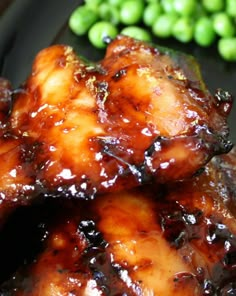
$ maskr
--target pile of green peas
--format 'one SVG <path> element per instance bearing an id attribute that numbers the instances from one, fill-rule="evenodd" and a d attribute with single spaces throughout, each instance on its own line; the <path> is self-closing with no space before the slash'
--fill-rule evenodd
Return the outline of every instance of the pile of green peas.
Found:
<path id="1" fill-rule="evenodd" d="M 106 48 L 105 38 L 108 37 L 113 39 L 119 34 L 123 34 L 144 41 L 152 41 L 152 35 L 161 38 L 174 38 L 183 43 L 194 42 L 202 47 L 208 47 L 217 42 L 218 52 L 223 59 L 227 61 L 236 61 L 236 0 L 131 0 L 85 0 L 83 4 L 77 7 L 72 13 L 69 19 L 69 27 L 75 34 L 79 36 L 87 34 L 88 38 L 92 45 L 98 48 Z"/>

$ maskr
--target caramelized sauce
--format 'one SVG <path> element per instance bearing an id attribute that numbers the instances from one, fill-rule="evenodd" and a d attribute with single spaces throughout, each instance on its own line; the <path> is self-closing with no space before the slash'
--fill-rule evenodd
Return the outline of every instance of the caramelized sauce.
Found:
<path id="1" fill-rule="evenodd" d="M 16 249 L 21 255 L 23 264 L 18 260 L 19 268 L 15 265 L 11 267 L 12 276 L 8 271 L 8 280 L 3 276 L 1 288 L 2 295 L 32 296 L 37 294 L 37 290 L 43 287 L 44 295 L 48 295 L 50 284 L 59 291 L 64 291 L 65 295 L 86 295 L 87 291 L 92 295 L 147 295 L 148 291 L 158 295 L 234 295 L 236 279 L 236 231 L 235 218 L 230 212 L 222 198 L 224 194 L 231 195 L 222 178 L 223 169 L 211 164 L 201 174 L 192 180 L 166 186 L 148 186 L 133 190 L 107 194 L 99 196 L 94 200 L 79 200 L 47 199 L 44 204 L 35 208 L 37 215 L 33 214 L 31 207 L 21 215 L 13 217 L 11 228 L 12 238 L 5 238 L 2 244 L 8 246 L 13 238 L 15 231 L 19 233 L 40 229 L 35 232 L 37 236 L 24 235 L 25 241 L 25 246 L 31 245 L 32 241 L 38 241 L 39 245 L 33 256 Z M 23 220 L 27 221 L 31 218 L 31 228 L 17 224 Z M 4 254 L 5 262 L 12 256 L 12 249 L 6 250 Z M 161 273 L 168 282 L 159 279 Z M 155 280 L 151 286 L 152 272 Z M 5 232 L 9 234 L 9 225 Z"/>
<path id="2" fill-rule="evenodd" d="M 4 81 L 0 81 L 1 102 L 0 107 L 2 125 L 0 169 L 0 219 L 5 220 L 5 211 L 40 200 L 44 204 L 29 207 L 26 211 L 13 213 L 10 220 L 2 229 L 0 235 L 5 250 L 1 255 L 2 265 L 10 264 L 1 279 L 0 294 L 17 296 L 92 295 L 152 295 L 167 296 L 230 295 L 235 292 L 236 272 L 236 229 L 234 212 L 229 205 L 233 203 L 235 196 L 230 187 L 231 180 L 220 164 L 212 162 L 202 170 L 203 166 L 215 155 L 227 152 L 233 147 L 228 138 L 226 119 L 232 104 L 231 96 L 219 90 L 213 98 L 202 82 L 197 65 L 187 57 L 181 59 L 187 63 L 183 69 L 174 56 L 127 37 L 119 36 L 108 48 L 105 58 L 95 65 L 85 63 L 67 46 L 55 46 L 45 49 L 36 57 L 31 74 L 10 108 L 10 86 Z M 21 247 L 17 249 L 17 240 L 21 240 Z M 12 253 L 16 260 L 11 264 Z M 28 252 L 32 244 L 33 253 Z"/>
<path id="3" fill-rule="evenodd" d="M 202 80 L 198 66 L 194 59 L 182 54 L 162 50 L 124 36 L 118 36 L 108 47 L 104 59 L 97 63 L 92 64 L 77 56 L 71 47 L 56 45 L 42 50 L 35 58 L 31 73 L 19 93 L 15 92 L 11 110 L 6 119 L 6 128 L 2 130 L 0 156 L 1 177 L 0 182 L 0 208 L 9 203 L 15 206 L 29 203 L 39 194 L 83 198 L 94 198 L 96 194 L 116 191 L 154 182 L 163 183 L 189 178 L 205 165 L 214 155 L 228 152 L 233 147 L 228 137 L 228 129 L 226 121 L 231 104 L 230 95 L 220 91 L 213 97 L 207 89 Z M 10 87 L 4 86 L 6 91 Z"/>

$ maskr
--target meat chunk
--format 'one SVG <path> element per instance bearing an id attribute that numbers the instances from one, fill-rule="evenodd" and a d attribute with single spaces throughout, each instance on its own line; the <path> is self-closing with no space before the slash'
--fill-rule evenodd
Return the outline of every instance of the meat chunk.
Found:
<path id="1" fill-rule="evenodd" d="M 230 199 L 234 197 L 225 180 L 230 180 L 227 169 L 236 158 L 236 150 L 231 155 L 231 161 L 220 158 L 207 165 L 204 172 L 190 181 L 178 182 L 170 186 L 156 187 L 145 186 L 130 190 L 102 195 L 93 201 L 63 200 L 57 200 L 57 209 L 50 223 L 38 222 L 44 225 L 44 247 L 32 263 L 21 267 L 12 277 L 1 286 L 1 291 L 7 295 L 18 296 L 55 295 L 158 295 L 162 296 L 175 295 L 227 295 L 236 293 L 236 226 L 235 217 L 231 210 Z"/>
<path id="2" fill-rule="evenodd" d="M 91 198 L 97 193 L 112 192 L 152 182 L 163 183 L 191 177 L 215 155 L 229 151 L 232 145 L 228 138 L 228 131 L 226 120 L 231 104 L 231 95 L 219 89 L 214 97 L 210 94 L 203 82 L 197 64 L 193 58 L 164 49 L 159 49 L 127 37 L 120 36 L 109 45 L 104 59 L 96 64 L 85 61 L 76 55 L 70 47 L 57 45 L 42 50 L 37 56 L 33 65 L 32 72 L 19 93 L 14 96 L 12 110 L 0 139 L 0 192 L 1 204 L 9 204 L 13 206 L 27 203 L 33 198 L 42 194 L 46 195 Z"/>

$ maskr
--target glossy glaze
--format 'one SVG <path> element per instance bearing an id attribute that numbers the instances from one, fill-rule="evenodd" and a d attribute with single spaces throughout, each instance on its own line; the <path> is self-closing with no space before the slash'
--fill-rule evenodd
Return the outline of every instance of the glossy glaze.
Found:
<path id="1" fill-rule="evenodd" d="M 193 58 L 164 49 L 159 49 L 126 37 L 120 36 L 108 46 L 106 56 L 100 63 L 92 64 L 75 55 L 71 47 L 58 45 L 47 48 L 39 53 L 34 62 L 31 74 L 19 90 L 14 92 L 12 108 L 2 131 L 0 154 L 0 190 L 1 206 L 8 204 L 14 207 L 18 204 L 27 204 L 38 195 L 92 198 L 97 193 L 110 192 L 151 182 L 164 183 L 192 176 L 215 155 L 229 151 L 232 146 L 228 139 L 228 131 L 226 120 L 232 103 L 230 94 L 219 90 L 214 97 L 209 93 L 203 82 L 197 65 Z"/>
<path id="2" fill-rule="evenodd" d="M 235 183 L 235 179 L 230 179 L 229 174 L 236 171 L 234 165 L 236 157 L 236 150 L 226 159 L 218 157 L 208 165 L 203 173 L 190 181 L 178 182 L 170 186 L 146 186 L 126 191 L 102 195 L 93 201 L 81 201 L 60 199 L 48 201 L 46 208 L 51 207 L 53 210 L 46 220 L 39 218 L 38 227 L 43 225 L 43 231 L 40 237 L 43 244 L 43 248 L 31 263 L 21 266 L 1 287 L 1 295 L 23 296 L 50 295 L 157 295 L 163 296 L 171 295 L 197 295 L 233 295 L 236 291 L 236 225 L 231 202 L 235 199 L 235 193 L 228 187 L 227 182 Z"/>

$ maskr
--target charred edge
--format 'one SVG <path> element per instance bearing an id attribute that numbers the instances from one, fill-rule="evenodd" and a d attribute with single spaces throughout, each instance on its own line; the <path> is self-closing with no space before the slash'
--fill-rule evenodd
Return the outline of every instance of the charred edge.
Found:
<path id="1" fill-rule="evenodd" d="M 38 152 L 42 151 L 43 147 L 43 143 L 37 142 L 32 143 L 34 144 L 28 143 L 30 144 L 24 143 L 21 150 L 21 162 L 24 163 L 32 163 L 36 160 L 37 154 Z"/>
<path id="2" fill-rule="evenodd" d="M 88 246 L 83 255 L 83 259 L 85 263 L 89 268 L 92 274 L 95 281 L 105 295 L 133 295 L 127 286 L 123 282 L 120 278 L 119 272 L 113 265 L 111 261 L 111 254 L 109 254 L 107 250 L 108 244 L 105 240 L 100 232 L 96 228 L 96 223 L 91 220 L 85 220 L 80 222 L 78 228 L 84 235 L 88 242 Z"/>
<path id="3" fill-rule="evenodd" d="M 203 295 L 217 295 L 216 292 L 216 290 L 211 280 L 207 279 L 205 279 L 202 284 L 202 287 Z"/>
<path id="4" fill-rule="evenodd" d="M 116 159 L 123 166 L 123 170 L 121 170 L 117 173 L 121 176 L 127 175 L 130 173 L 134 176 L 137 181 L 137 183 L 141 185 L 144 184 L 148 183 L 152 181 L 152 177 L 148 174 L 147 174 L 145 169 L 146 165 L 142 164 L 139 166 L 130 163 L 123 159 L 119 156 L 119 151 L 116 146 L 114 148 L 114 143 L 112 143 L 112 146 L 108 145 L 106 141 L 106 145 L 103 141 L 101 141 L 103 148 L 103 153 L 112 158 Z M 117 153 L 113 150 L 117 149 Z M 124 168 L 127 167 L 127 169 Z"/>
<path id="5" fill-rule="evenodd" d="M 150 146 L 145 152 L 145 156 L 148 157 L 150 157 L 159 150 L 161 150 L 161 147 L 162 143 L 166 142 L 166 143 L 172 140 L 174 140 L 174 138 L 167 139 L 169 138 L 159 136 L 159 137 L 156 138 Z"/>
<path id="6" fill-rule="evenodd" d="M 197 239 L 195 231 L 195 227 L 199 224 L 202 218 L 202 213 L 199 209 L 191 213 L 188 213 L 182 210 L 178 207 L 173 208 L 168 205 L 168 209 L 160 214 L 160 220 L 159 222 L 163 230 L 163 234 L 165 238 L 170 244 L 173 248 L 178 249 L 182 248 L 185 244 L 194 239 Z M 169 212 L 171 208 L 172 212 Z"/>
<path id="7" fill-rule="evenodd" d="M 214 96 L 215 101 L 216 105 L 219 109 L 222 114 L 226 116 L 230 113 L 232 106 L 233 102 L 233 98 L 231 94 L 227 91 L 221 89 L 217 89 Z"/>
<path id="8" fill-rule="evenodd" d="M 161 137 L 157 137 L 155 140 L 146 152 L 147 157 L 148 156 L 152 156 L 154 152 L 160 151 L 162 147 L 167 146 L 166 147 L 172 143 L 172 141 L 179 140 L 177 139 L 184 141 L 185 138 L 190 143 L 192 138 L 193 143 L 199 142 L 199 149 L 202 150 L 206 150 L 211 154 L 210 157 L 213 155 L 227 153 L 233 148 L 233 144 L 228 138 L 228 134 L 226 133 L 221 135 L 211 131 L 208 127 L 202 126 L 203 127 L 199 127 L 193 135 L 180 136 L 169 138 Z"/>
<path id="9" fill-rule="evenodd" d="M 236 295 L 236 277 L 232 282 L 228 283 L 220 290 L 219 290 L 217 295 L 226 296 L 232 296 Z M 213 294 L 209 294 L 207 295 L 211 295 Z"/>
<path id="10" fill-rule="evenodd" d="M 233 148 L 233 144 L 228 138 L 228 134 L 218 134 L 213 132 L 207 128 L 204 128 L 197 133 L 197 136 L 202 145 L 202 148 L 204 148 L 211 154 L 210 157 L 214 155 L 217 155 L 227 153 Z"/>
<path id="11" fill-rule="evenodd" d="M 198 154 L 202 156 L 202 161 L 200 165 L 203 166 L 209 161 L 210 161 L 213 156 L 222 154 L 227 153 L 233 148 L 233 143 L 228 139 L 228 135 L 224 134 L 220 135 L 210 131 L 208 128 L 209 127 L 201 126 L 191 135 L 185 135 L 167 138 L 165 137 L 157 137 L 145 152 L 144 155 L 144 162 L 141 169 L 142 173 L 142 180 L 147 183 L 151 180 L 150 171 L 151 170 L 155 171 L 156 176 L 160 167 L 152 168 L 153 158 L 158 158 L 159 154 L 161 155 L 163 150 L 167 151 L 167 150 L 172 148 L 175 142 L 186 147 L 187 144 L 192 154 Z M 200 175 L 203 171 L 202 166 L 192 175 L 196 176 Z"/>
<path id="12" fill-rule="evenodd" d="M 203 295 L 236 295 L 236 294 L 228 294 L 231 288 L 236 293 L 235 287 L 236 279 L 236 236 L 230 232 L 227 226 L 218 221 L 215 221 L 214 217 L 210 217 L 207 225 L 205 225 L 204 236 L 196 237 L 196 227 L 202 227 L 204 217 L 202 214 L 201 210 L 197 209 L 191 213 L 184 211 L 180 207 L 179 205 L 167 203 L 160 214 L 159 212 L 159 223 L 163 231 L 163 235 L 172 248 L 180 249 L 193 240 L 202 240 L 202 245 L 204 244 L 206 248 L 210 247 L 216 251 L 219 255 L 219 260 L 215 262 L 209 275 L 208 271 L 203 268 L 198 269 L 198 273 L 196 274 L 196 278 L 200 284 L 204 293 Z M 175 278 L 175 281 L 180 280 Z M 227 251 L 225 247 L 227 244 Z"/>
<path id="13" fill-rule="evenodd" d="M 112 76 L 112 78 L 114 81 L 118 81 L 119 80 L 124 76 L 127 74 L 127 69 L 120 69 L 119 71 L 115 73 L 116 74 Z"/>
<path id="14" fill-rule="evenodd" d="M 102 235 L 99 231 L 97 231 L 95 222 L 92 220 L 82 220 L 78 226 L 78 229 L 84 234 L 89 243 L 89 249 L 94 248 L 100 248 L 104 249 L 106 248 L 108 244 L 104 239 Z"/>
<path id="15" fill-rule="evenodd" d="M 193 178 L 194 176 L 194 178 L 199 176 L 204 173 L 205 169 L 204 167 L 203 167 L 199 169 L 192 175 Z"/>
<path id="16" fill-rule="evenodd" d="M 216 295 L 235 295 L 236 289 L 235 282 L 236 284 L 236 236 L 231 233 L 228 228 L 224 224 L 220 223 L 212 223 L 208 228 L 207 236 L 210 243 L 213 248 L 217 248 L 218 247 L 225 251 L 221 256 L 220 260 L 215 264 L 211 273 L 212 274 L 212 278 L 210 282 L 212 287 L 216 291 Z M 225 246 L 227 245 L 227 251 Z M 234 282 L 234 288 L 232 285 Z M 211 293 L 207 295 L 212 295 Z"/>
<path id="17" fill-rule="evenodd" d="M 225 267 L 223 267 L 221 263 L 219 263 L 214 266 L 214 268 L 212 272 L 213 276 L 211 277 L 213 278 L 210 282 L 212 286 L 212 289 L 217 292 L 214 294 L 207 294 L 210 295 L 217 295 L 221 296 L 232 295 L 236 295 L 236 273 L 235 269 L 229 269 Z"/>
<path id="18" fill-rule="evenodd" d="M 65 198 L 69 199 L 73 198 L 87 201 L 95 199 L 95 197 L 97 193 L 97 188 L 90 183 L 89 179 L 85 180 L 85 179 L 83 180 L 77 184 L 75 183 L 57 187 L 56 190 L 51 189 L 53 190 L 48 189 L 48 187 L 44 185 L 42 180 L 37 180 L 37 184 L 41 184 L 41 190 L 43 193 L 45 198 L 46 197 L 59 198 L 62 196 Z M 83 186 L 86 186 L 86 188 L 82 188 L 81 183 L 83 183 Z"/>
<path id="19" fill-rule="evenodd" d="M 120 295 L 124 296 L 128 296 L 143 295 L 143 292 L 141 287 L 140 286 L 140 285 L 142 282 L 141 278 L 140 280 L 135 281 L 131 286 L 130 284 L 130 289 L 127 289 L 127 287 L 124 288 L 124 292 Z M 119 274 L 119 277 L 122 278 L 122 274 L 127 274 L 126 276 L 126 280 L 130 281 L 129 273 L 127 269 L 122 267 L 121 265 L 117 263 L 113 263 L 113 267 L 117 274 Z"/>

